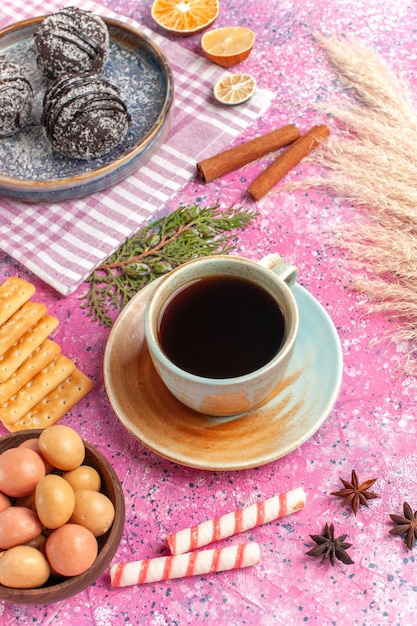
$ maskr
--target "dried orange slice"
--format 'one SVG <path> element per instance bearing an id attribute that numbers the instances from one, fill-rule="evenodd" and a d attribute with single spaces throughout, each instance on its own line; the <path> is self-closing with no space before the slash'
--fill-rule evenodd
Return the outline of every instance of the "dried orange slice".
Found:
<path id="1" fill-rule="evenodd" d="M 214 96 L 221 103 L 229 105 L 235 105 L 243 103 L 251 98 L 256 89 L 256 80 L 249 74 L 245 74 L 240 74 L 228 75 L 219 79 L 214 86 L 213 90 Z"/>
<path id="2" fill-rule="evenodd" d="M 151 10 L 152 17 L 159 26 L 173 33 L 181 35 L 188 35 L 197 33 L 213 24 L 217 18 L 219 13 L 219 0 L 154 0 Z"/>
<path id="3" fill-rule="evenodd" d="M 201 47 L 208 58 L 212 61 L 224 67 L 229 67 L 241 62 L 248 57 L 254 45 L 255 39 L 255 34 L 251 29 L 244 27 L 225 27 L 211 30 L 203 34 L 201 41 Z"/>

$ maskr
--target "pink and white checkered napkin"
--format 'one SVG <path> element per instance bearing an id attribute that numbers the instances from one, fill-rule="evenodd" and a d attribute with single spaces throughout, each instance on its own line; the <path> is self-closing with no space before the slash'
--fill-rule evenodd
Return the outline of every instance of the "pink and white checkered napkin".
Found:
<path id="1" fill-rule="evenodd" d="M 163 145 L 136 173 L 112 188 L 77 200 L 46 204 L 28 204 L 0 197 L 0 247 L 7 253 L 63 295 L 71 294 L 88 276 L 94 268 L 114 252 L 125 239 L 138 231 L 142 223 L 149 220 L 195 175 L 195 163 L 222 150 L 268 109 L 274 94 L 267 90 L 259 90 L 248 103 L 233 108 L 216 106 L 210 99 L 212 86 L 224 70 L 166 38 L 91 1 L 73 0 L 69 3 L 56 0 L 3 0 L 0 18 L 0 28 L 34 16 L 52 13 L 69 4 L 134 25 L 153 40 L 165 53 L 173 70 L 176 93 L 172 127 Z"/>

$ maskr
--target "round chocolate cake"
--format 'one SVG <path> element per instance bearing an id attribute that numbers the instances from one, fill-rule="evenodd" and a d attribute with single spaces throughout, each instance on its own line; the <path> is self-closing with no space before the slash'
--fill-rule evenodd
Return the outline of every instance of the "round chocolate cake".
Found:
<path id="1" fill-rule="evenodd" d="M 122 141 L 128 129 L 131 119 L 125 104 L 121 98 L 118 88 L 96 75 L 72 75 L 56 81 L 50 86 L 45 95 L 43 105 L 42 123 L 47 137 L 54 149 L 61 154 L 72 158 L 88 160 L 107 154 Z"/>
<path id="2" fill-rule="evenodd" d="M 107 59 L 109 47 L 109 34 L 105 22 L 98 16 L 90 12 L 73 7 L 68 7 L 46 17 L 36 31 L 34 41 L 36 58 L 38 66 L 46 77 L 52 80 L 69 74 L 82 72 L 99 73 Z"/>
<path id="3" fill-rule="evenodd" d="M 10 136 L 20 130 L 28 122 L 32 110 L 33 98 L 33 91 L 30 83 L 26 78 L 21 67 L 17 64 L 0 59 L 0 137 Z"/>

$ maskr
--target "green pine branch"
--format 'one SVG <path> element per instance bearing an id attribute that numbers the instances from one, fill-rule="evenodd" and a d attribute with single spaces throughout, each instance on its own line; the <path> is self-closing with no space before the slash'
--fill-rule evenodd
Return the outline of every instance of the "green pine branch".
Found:
<path id="1" fill-rule="evenodd" d="M 235 231 L 251 224 L 258 215 L 255 211 L 233 206 L 226 210 L 221 210 L 218 203 L 212 207 L 201 208 L 196 205 L 181 206 L 174 212 L 155 221 L 125 241 L 104 263 L 97 267 L 86 281 L 89 290 L 80 298 L 85 301 L 81 307 L 96 321 L 108 327 L 112 326 L 112 320 L 109 314 L 110 310 L 121 310 L 137 292 L 152 281 L 191 259 L 219 254 L 226 254 L 236 247 Z"/>

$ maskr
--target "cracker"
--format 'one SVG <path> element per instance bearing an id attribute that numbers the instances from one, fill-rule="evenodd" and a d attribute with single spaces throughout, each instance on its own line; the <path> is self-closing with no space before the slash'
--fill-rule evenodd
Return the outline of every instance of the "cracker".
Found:
<path id="1" fill-rule="evenodd" d="M 18 277 L 8 277 L 0 286 L 0 326 L 4 324 L 20 307 L 30 299 L 35 292 L 35 287 L 30 283 Z"/>
<path id="2" fill-rule="evenodd" d="M 11 425 L 4 424 L 7 429 L 11 431 L 16 431 L 33 428 L 45 429 L 55 423 L 61 418 L 91 390 L 92 386 L 91 380 L 76 368 L 73 373 L 46 396 L 20 419 Z"/>
<path id="3" fill-rule="evenodd" d="M 37 324 L 28 330 L 5 354 L 0 356 L 0 383 L 5 382 L 24 362 L 29 356 L 50 334 L 58 326 L 59 322 L 57 318 L 49 315 L 43 315 Z"/>
<path id="4" fill-rule="evenodd" d="M 32 302 L 26 302 L 23 306 L 12 315 L 0 328 L 0 355 L 4 355 L 23 334 L 39 321 L 42 316 L 46 313 L 47 308 L 44 304 Z"/>
<path id="5" fill-rule="evenodd" d="M 0 384 L 0 404 L 5 403 L 40 372 L 44 368 L 60 354 L 61 348 L 57 343 L 49 339 L 45 339 L 40 345 L 36 347 L 33 351 L 23 363 L 6 381 Z"/>
<path id="6" fill-rule="evenodd" d="M 72 374 L 76 367 L 74 362 L 65 356 L 61 354 L 55 360 L 50 363 L 21 389 L 5 403 L 0 408 L 0 419 L 3 423 L 9 425 L 14 423 L 20 419 L 49 393 Z"/>

